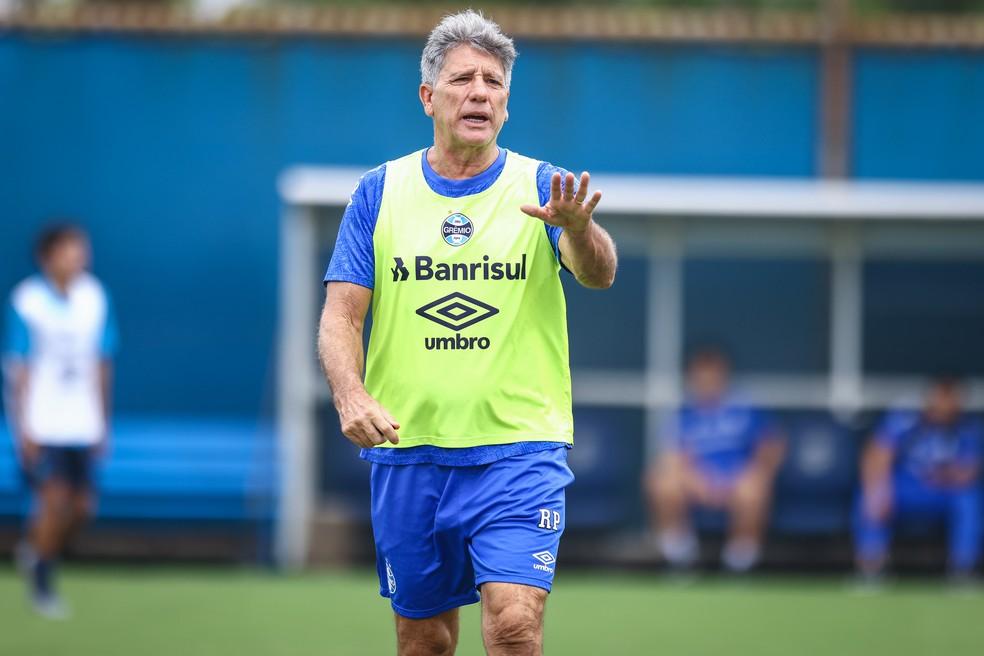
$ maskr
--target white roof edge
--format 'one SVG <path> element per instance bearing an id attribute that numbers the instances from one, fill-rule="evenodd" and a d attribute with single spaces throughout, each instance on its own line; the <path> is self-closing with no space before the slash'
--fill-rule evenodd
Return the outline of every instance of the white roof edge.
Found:
<path id="1" fill-rule="evenodd" d="M 834 181 L 807 179 L 598 174 L 592 177 L 592 187 L 604 191 L 599 212 L 656 216 L 742 216 L 760 218 L 844 218 L 933 220 L 938 219 L 984 221 L 984 184 L 955 182 L 887 181 Z M 361 175 L 369 168 L 300 166 L 287 169 L 277 182 L 284 203 L 300 206 L 345 206 Z"/>

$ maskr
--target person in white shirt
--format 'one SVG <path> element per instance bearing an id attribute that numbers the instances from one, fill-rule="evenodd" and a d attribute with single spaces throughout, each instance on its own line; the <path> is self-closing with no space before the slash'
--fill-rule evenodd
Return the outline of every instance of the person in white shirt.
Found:
<path id="1" fill-rule="evenodd" d="M 7 412 L 24 473 L 38 498 L 26 540 L 17 548 L 18 563 L 27 578 L 35 610 L 48 617 L 63 617 L 67 612 L 54 587 L 54 566 L 69 539 L 86 523 L 94 508 L 93 462 L 107 447 L 113 357 L 119 341 L 110 299 L 100 282 L 87 270 L 90 259 L 90 242 L 84 231 L 73 225 L 59 225 L 44 230 L 37 241 L 36 254 L 41 273 L 21 281 L 12 291 L 7 314 L 5 365 Z"/>

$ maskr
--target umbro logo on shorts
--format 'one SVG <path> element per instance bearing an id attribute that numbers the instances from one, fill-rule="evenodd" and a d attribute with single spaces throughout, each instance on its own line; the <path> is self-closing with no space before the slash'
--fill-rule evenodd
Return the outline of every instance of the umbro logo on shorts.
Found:
<path id="1" fill-rule="evenodd" d="M 531 566 L 536 570 L 550 574 L 554 574 L 554 568 L 549 566 L 556 562 L 556 560 L 552 554 L 548 551 L 543 551 L 531 555 L 533 558 L 539 561 Z"/>

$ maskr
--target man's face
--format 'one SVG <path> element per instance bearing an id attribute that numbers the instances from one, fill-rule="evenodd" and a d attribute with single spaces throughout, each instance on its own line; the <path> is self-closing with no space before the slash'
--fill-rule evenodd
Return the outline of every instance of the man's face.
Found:
<path id="1" fill-rule="evenodd" d="M 926 413 L 931 420 L 938 423 L 949 424 L 956 420 L 961 412 L 962 404 L 961 393 L 958 385 L 949 383 L 945 384 L 936 383 L 932 386 L 928 393 L 926 403 Z"/>
<path id="2" fill-rule="evenodd" d="M 420 94 L 425 113 L 434 119 L 435 129 L 441 139 L 450 146 L 481 147 L 494 143 L 503 124 L 508 119 L 507 104 L 509 93 L 505 85 L 505 73 L 502 63 L 493 55 L 466 45 L 461 45 L 448 52 L 433 89 L 428 85 L 421 85 Z"/>
<path id="3" fill-rule="evenodd" d="M 729 369 L 727 364 L 721 359 L 714 357 L 700 357 L 691 364 L 689 372 L 689 383 L 691 392 L 699 402 L 714 403 L 718 401 L 724 396 L 728 386 L 729 376 Z"/>
<path id="4" fill-rule="evenodd" d="M 42 267 L 50 277 L 60 281 L 70 281 L 84 271 L 89 263 L 89 246 L 85 239 L 72 237 L 61 241 L 54 246 L 42 263 Z"/>

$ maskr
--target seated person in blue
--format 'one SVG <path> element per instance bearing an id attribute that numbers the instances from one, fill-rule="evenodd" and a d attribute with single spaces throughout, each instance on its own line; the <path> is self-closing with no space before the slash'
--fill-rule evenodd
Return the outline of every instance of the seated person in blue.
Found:
<path id="1" fill-rule="evenodd" d="M 785 451 L 785 439 L 761 411 L 739 402 L 729 395 L 730 364 L 726 356 L 718 350 L 704 349 L 693 354 L 688 369 L 689 398 L 664 429 L 660 457 L 646 474 L 646 489 L 653 525 L 658 528 L 658 545 L 664 557 L 672 567 L 686 567 L 693 564 L 698 554 L 697 538 L 691 525 L 690 512 L 695 506 L 727 511 L 730 520 L 729 535 L 722 554 L 722 562 L 730 571 L 741 572 L 751 569 L 758 561 L 770 506 L 773 481 Z"/>
<path id="2" fill-rule="evenodd" d="M 870 577 L 878 575 L 884 567 L 887 559 L 893 519 L 905 516 L 941 518 L 945 521 L 949 547 L 949 569 L 955 577 L 970 575 L 981 551 L 982 519 L 980 476 L 982 431 L 980 423 L 962 412 L 961 386 L 956 379 L 941 378 L 930 384 L 923 411 L 890 411 L 876 430 L 861 462 L 862 492 L 856 518 L 856 561 L 861 574 Z"/>

